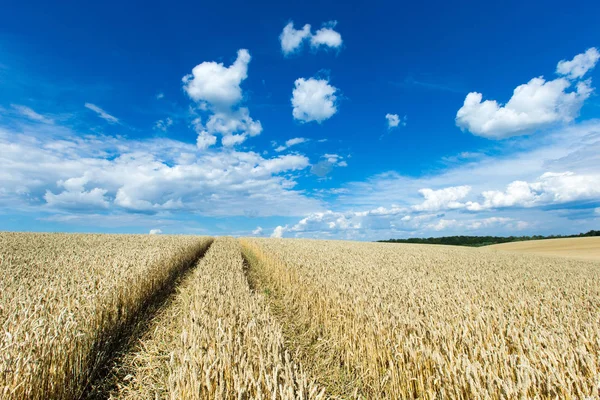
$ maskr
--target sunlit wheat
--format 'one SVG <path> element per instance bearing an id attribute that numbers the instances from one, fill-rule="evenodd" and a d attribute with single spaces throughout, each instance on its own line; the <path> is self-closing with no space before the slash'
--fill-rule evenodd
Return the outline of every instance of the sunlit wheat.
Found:
<path id="1" fill-rule="evenodd" d="M 193 237 L 134 235 L 87 235 L 0 233 L 0 398 L 19 399 L 76 399 L 85 391 L 89 381 L 110 356 L 110 352 L 124 329 L 138 317 L 147 302 L 157 294 L 210 244 L 210 239 Z"/>
<path id="2" fill-rule="evenodd" d="M 579 399 L 596 395 L 600 366 L 600 263 L 441 246 L 270 239 L 245 239 L 244 248 L 262 288 L 271 290 L 271 303 L 284 327 L 288 344 L 316 380 L 325 385 L 329 394 L 343 397 L 382 398 L 471 399 L 546 398 Z"/>

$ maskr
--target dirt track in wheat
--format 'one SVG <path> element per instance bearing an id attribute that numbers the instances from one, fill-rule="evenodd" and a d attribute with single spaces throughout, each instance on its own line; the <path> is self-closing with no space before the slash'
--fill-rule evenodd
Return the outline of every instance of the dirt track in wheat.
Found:
<path id="1" fill-rule="evenodd" d="M 600 371 L 600 263 L 516 254 L 506 254 L 445 246 L 409 245 L 303 240 L 248 239 L 243 241 L 245 251 L 252 257 L 264 287 L 269 289 L 274 306 L 287 329 L 288 346 L 298 352 L 297 358 L 330 394 L 345 398 L 462 398 L 466 399 L 511 398 L 546 398 L 579 399 L 597 395 Z"/>
<path id="2" fill-rule="evenodd" d="M 95 386 L 95 398 L 146 399 L 287 399 L 354 398 L 369 399 L 430 399 L 597 398 L 600 379 L 600 262 L 459 247 L 309 240 L 208 238 L 179 236 L 76 235 L 0 233 L 0 399 L 85 398 Z M 130 345 L 115 358 L 117 344 L 125 338 Z M 145 321 L 138 330 L 131 329 L 141 318 Z"/>
<path id="3" fill-rule="evenodd" d="M 0 399 L 77 399 L 86 391 L 96 373 L 103 367 L 120 338 L 154 298 L 191 262 L 210 244 L 210 238 L 169 236 L 0 233 Z"/>

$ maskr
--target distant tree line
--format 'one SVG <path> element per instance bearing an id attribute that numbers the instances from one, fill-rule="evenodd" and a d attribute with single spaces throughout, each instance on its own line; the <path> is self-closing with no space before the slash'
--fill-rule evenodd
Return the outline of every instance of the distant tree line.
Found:
<path id="1" fill-rule="evenodd" d="M 591 230 L 587 232 L 574 235 L 553 235 L 545 236 L 541 235 L 525 236 L 510 236 L 506 237 L 492 236 L 454 236 L 440 237 L 418 238 L 398 239 L 380 240 L 377 242 L 400 243 L 412 243 L 431 244 L 452 245 L 477 247 L 495 244 L 520 241 L 536 240 L 560 238 L 588 237 L 595 236 L 600 236 L 600 230 Z"/>

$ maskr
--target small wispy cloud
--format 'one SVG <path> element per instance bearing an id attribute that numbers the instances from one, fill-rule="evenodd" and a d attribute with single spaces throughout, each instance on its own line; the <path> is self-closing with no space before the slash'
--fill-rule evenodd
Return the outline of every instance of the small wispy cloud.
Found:
<path id="1" fill-rule="evenodd" d="M 154 129 L 160 130 L 164 132 L 166 132 L 167 131 L 169 127 L 173 125 L 173 120 L 169 117 L 165 118 L 167 119 L 162 119 L 155 122 Z"/>
<path id="2" fill-rule="evenodd" d="M 285 145 L 281 145 L 275 148 L 276 153 L 277 152 L 281 152 L 291 147 L 299 144 L 304 143 L 309 141 L 309 139 L 303 138 L 299 137 L 301 138 L 294 138 L 290 139 L 285 142 Z M 276 142 L 272 142 L 273 146 L 276 146 L 277 144 Z"/>
<path id="3" fill-rule="evenodd" d="M 93 111 L 98 114 L 99 117 L 105 120 L 110 123 L 119 123 L 119 119 L 109 114 L 101 108 L 94 104 L 90 103 L 85 103 L 85 107 Z"/>
<path id="4" fill-rule="evenodd" d="M 164 93 L 161 92 L 156 94 L 156 99 L 159 100 L 163 98 L 164 98 Z"/>
<path id="5" fill-rule="evenodd" d="M 54 122 L 53 120 L 46 117 L 36 112 L 32 109 L 26 106 L 20 105 L 11 104 L 11 107 L 18 113 L 32 120 L 48 124 L 53 124 Z"/>

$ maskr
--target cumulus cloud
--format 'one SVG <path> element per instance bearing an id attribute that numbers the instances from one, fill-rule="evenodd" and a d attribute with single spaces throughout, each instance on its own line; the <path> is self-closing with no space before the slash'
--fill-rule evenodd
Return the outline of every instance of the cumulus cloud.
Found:
<path id="1" fill-rule="evenodd" d="M 286 141 L 284 145 L 277 146 L 275 149 L 276 152 L 281 152 L 295 145 L 307 142 L 309 139 L 298 137 L 300 138 L 293 138 Z"/>
<path id="2" fill-rule="evenodd" d="M 263 228 L 259 226 L 257 228 L 252 231 L 252 235 L 258 236 L 262 234 L 263 230 Z"/>
<path id="3" fill-rule="evenodd" d="M 151 229 L 149 232 L 150 235 L 153 235 L 162 234 L 162 230 L 160 229 Z"/>
<path id="4" fill-rule="evenodd" d="M 586 53 L 577 55 L 572 61 L 560 61 L 556 71 L 567 76 L 547 81 L 542 77 L 533 78 L 527 83 L 519 86 L 515 89 L 511 98 L 505 105 L 500 104 L 494 100 L 483 100 L 483 94 L 476 92 L 472 92 L 467 95 L 463 105 L 458 111 L 456 117 L 457 126 L 476 135 L 492 139 L 501 139 L 531 133 L 542 128 L 546 128 L 558 123 L 568 123 L 577 118 L 585 100 L 589 98 L 593 90 L 590 79 L 575 81 L 571 79 L 580 78 L 595 65 L 597 58 L 597 49 L 590 49 Z"/>
<path id="5" fill-rule="evenodd" d="M 329 84 L 329 80 L 310 78 L 308 79 L 300 78 L 295 81 L 295 86 L 292 95 L 291 101 L 293 109 L 293 116 L 295 119 L 305 123 L 313 121 L 320 123 L 332 117 L 337 111 L 337 106 L 336 104 L 337 98 L 335 94 L 337 89 Z"/>
<path id="6" fill-rule="evenodd" d="M 284 228 L 284 226 L 277 226 L 274 230 L 271 235 L 271 238 L 282 238 L 284 233 L 287 229 L 287 224 Z"/>
<path id="7" fill-rule="evenodd" d="M 467 202 L 467 210 L 478 211 L 495 208 L 516 207 L 531 207 L 550 204 L 559 204 L 583 200 L 598 199 L 600 195 L 600 175 L 579 175 L 569 171 L 560 173 L 548 172 L 543 174 L 535 182 L 515 181 L 507 186 L 505 191 L 491 190 L 482 192 L 483 202 Z"/>
<path id="8" fill-rule="evenodd" d="M 458 201 L 465 198 L 471 192 L 471 187 L 467 185 L 463 186 L 450 187 L 438 190 L 433 190 L 428 188 L 420 189 L 419 193 L 426 199 L 420 204 L 413 206 L 413 209 L 419 211 L 435 211 L 445 209 L 455 209 L 462 208 L 466 205 Z"/>
<path id="9" fill-rule="evenodd" d="M 571 61 L 562 60 L 557 64 L 556 73 L 561 75 L 565 75 L 570 79 L 575 79 L 582 78 L 589 70 L 593 69 L 600 58 L 600 52 L 594 47 L 589 49 L 584 53 L 576 55 Z"/>
<path id="10" fill-rule="evenodd" d="M 388 129 L 392 129 L 397 127 L 401 125 L 402 126 L 406 126 L 406 116 L 403 117 L 405 118 L 399 118 L 401 117 L 397 114 L 392 114 L 388 113 L 385 117 L 387 121 L 388 125 Z"/>
<path id="11" fill-rule="evenodd" d="M 560 233 L 566 225 L 582 231 L 596 228 L 592 225 L 600 215 L 596 210 L 600 197 L 600 121 L 591 121 L 549 132 L 542 145 L 536 137 L 521 139 L 519 149 L 496 155 L 486 155 L 477 153 L 459 154 L 460 159 L 468 161 L 452 165 L 441 172 L 419 177 L 403 176 L 393 172 L 382 173 L 364 181 L 348 183 L 339 188 L 327 190 L 325 196 L 336 192 L 335 205 L 339 211 L 315 212 L 288 226 L 286 236 L 357 239 L 368 240 L 396 237 L 474 234 L 511 235 L 526 228 L 533 233 Z M 430 188 L 423 193 L 422 188 Z"/>
<path id="12" fill-rule="evenodd" d="M 539 129 L 547 127 L 559 122 L 567 123 L 573 121 L 578 115 L 584 101 L 589 97 L 593 90 L 589 82 L 578 82 L 574 91 L 566 92 L 565 90 L 571 86 L 571 82 L 564 78 L 560 78 L 550 81 L 546 81 L 541 77 L 531 79 L 527 84 L 517 87 L 508 103 L 502 106 L 494 100 L 486 100 L 482 102 L 482 93 L 473 92 L 468 94 L 463 105 L 456 115 L 456 125 L 476 135 L 492 139 L 501 139 L 514 136 L 527 134 Z"/>
<path id="13" fill-rule="evenodd" d="M 284 55 L 288 55 L 293 53 L 297 51 L 301 46 L 304 40 L 311 37 L 311 26 L 307 23 L 301 30 L 295 30 L 293 22 L 289 22 L 284 28 L 279 38 L 281 44 L 281 48 Z"/>
<path id="14" fill-rule="evenodd" d="M 217 138 L 215 135 L 212 135 L 205 131 L 201 131 L 198 135 L 196 143 L 198 149 L 201 150 L 205 150 L 210 147 L 216 144 Z"/>
<path id="15" fill-rule="evenodd" d="M 324 24 L 323 28 L 319 29 L 311 38 L 311 47 L 316 48 L 323 46 L 333 48 L 340 48 L 342 44 L 342 39 L 341 34 L 333 29 L 337 25 L 337 21 L 331 21 Z"/>
<path id="16" fill-rule="evenodd" d="M 190 98 L 197 102 L 204 101 L 216 106 L 228 108 L 236 104 L 242 100 L 242 91 L 240 86 L 241 82 L 247 78 L 248 65 L 251 59 L 249 52 L 245 49 L 240 49 L 237 53 L 237 58 L 231 66 L 225 67 L 223 63 L 211 62 L 204 62 L 194 67 L 191 74 L 186 75 L 182 78 L 184 90 Z"/>
<path id="17" fill-rule="evenodd" d="M 67 210 L 101 209 L 109 208 L 109 203 L 106 198 L 107 190 L 99 188 L 95 188 L 87 192 L 83 190 L 77 191 L 66 190 L 58 194 L 55 194 L 48 190 L 46 192 L 44 196 L 46 203 L 50 206 Z"/>
<path id="18" fill-rule="evenodd" d="M 313 49 L 324 48 L 334 48 L 339 49 L 343 44 L 341 34 L 333 29 L 337 25 L 337 21 L 330 21 L 323 24 L 323 27 L 317 31 L 314 35 L 311 32 L 311 25 L 305 24 L 302 29 L 295 29 L 293 22 L 289 22 L 284 28 L 279 37 L 281 45 L 282 53 L 286 56 L 299 51 L 306 40 L 310 40 L 310 44 Z"/>
<path id="19" fill-rule="evenodd" d="M 0 166 L 0 204 L 4 207 L 20 205 L 87 212 L 101 210 L 108 213 L 119 212 L 134 212 L 150 214 L 169 212 L 193 212 L 198 215 L 213 216 L 255 215 L 260 216 L 279 216 L 303 215 L 321 207 L 319 201 L 306 197 L 302 191 L 293 190 L 296 184 L 292 173 L 307 168 L 310 164 L 308 158 L 300 155 L 285 155 L 267 159 L 254 152 L 240 152 L 229 149 L 209 150 L 199 153 L 194 145 L 168 139 L 134 140 L 108 136 L 78 135 L 54 137 L 44 132 L 36 136 L 15 134 L 0 127 Z"/>
<path id="20" fill-rule="evenodd" d="M 101 108 L 91 103 L 85 103 L 84 106 L 98 114 L 99 117 L 103 119 L 112 124 L 117 123 L 119 123 L 119 119 L 109 114 Z"/>
<path id="21" fill-rule="evenodd" d="M 191 73 L 183 77 L 184 89 L 192 100 L 198 102 L 200 111 L 209 114 L 206 124 L 202 124 L 200 117 L 195 118 L 192 124 L 198 134 L 197 145 L 199 149 L 204 150 L 216 144 L 218 135 L 222 136 L 221 142 L 224 147 L 231 147 L 243 143 L 247 138 L 259 135 L 263 130 L 261 122 L 251 118 L 248 108 L 237 105 L 244 98 L 240 84 L 247 76 L 247 69 L 251 58 L 248 50 L 240 49 L 236 60 L 230 67 L 225 67 L 222 63 L 210 62 L 204 62 L 196 66 Z"/>
<path id="22" fill-rule="evenodd" d="M 246 140 L 246 136 L 242 134 L 230 134 L 222 137 L 221 142 L 224 147 L 232 147 L 234 146 L 242 143 Z"/>
<path id="23" fill-rule="evenodd" d="M 260 121 L 256 121 L 251 118 L 247 108 L 243 107 L 233 111 L 217 112 L 210 116 L 205 127 L 201 127 L 201 131 L 203 138 L 210 137 L 214 137 L 215 134 L 223 135 L 222 142 L 223 146 L 230 147 L 242 143 L 249 137 L 258 136 L 262 131 L 262 125 Z"/>
<path id="24" fill-rule="evenodd" d="M 42 115 L 36 112 L 32 109 L 26 106 L 20 105 L 11 104 L 11 107 L 20 114 L 32 120 L 48 124 L 53 124 L 54 122 L 53 120 Z"/>

